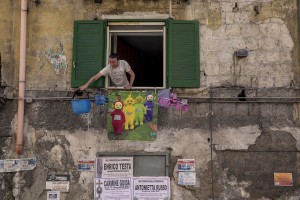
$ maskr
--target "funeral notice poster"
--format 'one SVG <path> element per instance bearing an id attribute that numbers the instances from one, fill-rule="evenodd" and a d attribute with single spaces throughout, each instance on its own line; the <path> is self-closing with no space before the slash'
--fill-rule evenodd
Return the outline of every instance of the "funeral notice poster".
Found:
<path id="1" fill-rule="evenodd" d="M 101 178 L 106 178 L 125 177 L 132 177 L 133 175 L 133 157 L 103 157 L 102 160 L 102 169 Z"/>
<path id="2" fill-rule="evenodd" d="M 131 178 L 95 178 L 94 181 L 94 200 L 131 200 Z"/>
<path id="3" fill-rule="evenodd" d="M 132 183 L 133 199 L 140 200 L 170 200 L 170 178 L 168 177 L 133 177 L 132 179 Z"/>

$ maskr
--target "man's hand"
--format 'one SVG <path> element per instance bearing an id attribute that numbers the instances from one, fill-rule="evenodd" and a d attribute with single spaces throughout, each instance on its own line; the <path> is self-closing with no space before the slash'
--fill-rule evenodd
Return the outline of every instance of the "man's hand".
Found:
<path id="1" fill-rule="evenodd" d="M 82 91 L 86 90 L 91 83 L 96 80 L 97 80 L 102 76 L 103 76 L 100 72 L 98 73 L 91 78 L 90 78 L 88 82 L 82 86 L 81 86 L 78 88 Z"/>
<path id="2" fill-rule="evenodd" d="M 132 86 L 129 85 L 125 87 L 125 89 L 130 90 L 132 89 Z"/>
<path id="3" fill-rule="evenodd" d="M 80 91 L 83 91 L 87 89 L 87 87 L 88 86 L 84 85 L 79 87 Z"/>

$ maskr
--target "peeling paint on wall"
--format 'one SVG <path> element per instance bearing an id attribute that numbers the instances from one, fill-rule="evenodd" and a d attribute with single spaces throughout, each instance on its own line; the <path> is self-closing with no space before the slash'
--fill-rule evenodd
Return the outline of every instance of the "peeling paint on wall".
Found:
<path id="1" fill-rule="evenodd" d="M 214 142 L 216 145 L 216 149 L 219 150 L 244 150 L 248 149 L 249 145 L 255 144 L 255 142 L 257 138 L 261 133 L 261 132 L 257 126 L 248 126 L 246 127 L 241 127 L 238 129 L 229 128 L 220 130 L 214 132 Z M 244 133 L 243 137 L 239 137 L 240 132 Z"/>
<path id="2" fill-rule="evenodd" d="M 51 48 L 46 51 L 37 51 L 37 61 L 40 62 L 41 62 L 40 68 L 44 67 L 44 66 L 46 62 L 45 60 L 47 60 L 52 66 L 56 74 L 59 74 L 62 70 L 66 70 L 68 65 L 66 57 L 64 54 L 64 51 L 63 46 L 60 41 L 59 44 L 59 46 L 57 52 L 54 51 L 53 48 Z"/>

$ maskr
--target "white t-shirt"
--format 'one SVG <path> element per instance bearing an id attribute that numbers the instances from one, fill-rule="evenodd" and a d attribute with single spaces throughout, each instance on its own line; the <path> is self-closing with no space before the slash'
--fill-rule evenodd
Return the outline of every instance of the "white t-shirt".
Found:
<path id="1" fill-rule="evenodd" d="M 119 60 L 119 64 L 118 67 L 114 68 L 109 65 L 108 65 L 99 72 L 104 76 L 108 74 L 113 82 L 116 86 L 125 87 L 129 85 L 129 82 L 126 76 L 126 72 L 129 72 L 131 69 L 130 65 L 124 60 Z"/>

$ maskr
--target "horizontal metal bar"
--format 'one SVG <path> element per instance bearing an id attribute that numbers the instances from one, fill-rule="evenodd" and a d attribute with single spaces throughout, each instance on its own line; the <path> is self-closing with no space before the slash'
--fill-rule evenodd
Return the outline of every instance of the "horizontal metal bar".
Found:
<path id="1" fill-rule="evenodd" d="M 199 100 L 191 99 L 193 100 L 188 100 L 189 103 L 240 103 L 244 104 L 251 103 L 278 103 L 283 104 L 296 103 L 300 103 L 300 100 L 290 101 L 218 101 L 214 100 L 212 101 L 208 101 L 209 99 L 207 101 Z M 25 100 L 36 100 L 61 101 L 71 101 L 74 99 L 71 97 L 60 97 L 62 98 L 56 97 L 38 97 L 36 98 L 25 98 Z M 11 98 L 7 100 L 19 100 L 19 98 Z M 78 99 L 87 100 L 89 99 L 81 98 L 75 98 Z M 96 100 L 92 98 L 91 98 L 88 100 L 94 101 Z"/>
<path id="2" fill-rule="evenodd" d="M 162 30 L 109 30 L 110 33 L 146 33 L 150 32 L 148 33 L 153 33 L 158 32 L 156 33 L 161 33 L 164 31 Z"/>
<path id="3" fill-rule="evenodd" d="M 300 152 L 296 150 L 288 151 L 274 151 L 270 150 L 260 151 L 256 151 L 250 150 L 250 151 L 242 149 L 244 150 L 242 150 L 226 149 L 222 150 L 215 150 L 217 151 L 221 151 L 223 153 L 229 152 L 234 153 L 300 153 Z"/>
<path id="4" fill-rule="evenodd" d="M 108 22 L 109 27 L 110 26 L 123 25 L 153 25 L 151 26 L 156 25 L 164 26 L 165 24 L 165 22 Z"/>
<path id="5" fill-rule="evenodd" d="M 299 101 L 212 101 L 211 103 L 300 103 L 300 99 Z M 199 102 L 191 101 L 194 103 L 209 103 L 211 102 Z M 191 102 L 190 100 L 189 102 Z"/>
<path id="6" fill-rule="evenodd" d="M 156 90 L 163 89 L 163 87 L 133 87 L 132 90 L 147 90 L 145 89 L 152 90 Z M 113 90 L 117 89 L 120 90 L 120 89 L 125 91 L 127 90 L 123 88 L 125 87 L 107 87 L 106 90 Z"/>
<path id="7" fill-rule="evenodd" d="M 213 98 L 207 97 L 196 97 L 180 96 L 178 95 L 179 98 L 186 99 L 300 99 L 300 97 L 211 97 Z"/>

